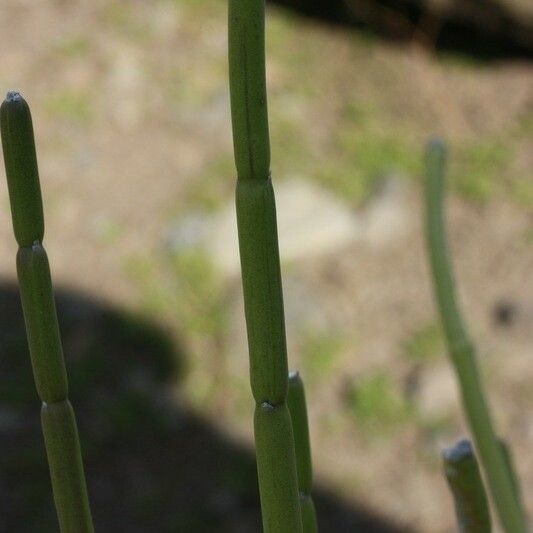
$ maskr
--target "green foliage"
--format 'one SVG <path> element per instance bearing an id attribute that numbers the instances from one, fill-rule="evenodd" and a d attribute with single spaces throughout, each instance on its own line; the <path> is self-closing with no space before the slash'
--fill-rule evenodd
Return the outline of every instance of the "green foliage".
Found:
<path id="1" fill-rule="evenodd" d="M 509 164 L 512 154 L 511 149 L 506 145 L 497 139 L 487 139 L 468 143 L 464 143 L 458 147 L 456 160 L 452 163 L 450 171 L 450 182 L 457 192 L 467 199 L 476 202 L 481 203 L 486 201 L 500 191 L 505 181 L 504 173 Z"/>
<path id="2" fill-rule="evenodd" d="M 334 369 L 335 361 L 343 347 L 345 342 L 341 334 L 331 334 L 326 332 L 314 331 L 309 331 L 303 334 L 302 343 L 299 349 L 301 364 L 309 381 L 313 382 L 320 379 L 328 379 Z"/>
<path id="3" fill-rule="evenodd" d="M 190 184 L 185 193 L 185 205 L 192 206 L 196 209 L 200 208 L 207 212 L 211 212 L 220 207 L 221 203 L 233 194 L 233 187 L 229 187 L 226 181 L 219 179 L 223 176 L 230 175 L 234 172 L 234 162 L 229 156 L 225 155 L 209 163 L 200 175 Z"/>
<path id="4" fill-rule="evenodd" d="M 444 348 L 442 333 L 438 324 L 434 323 L 429 323 L 421 327 L 412 333 L 403 346 L 403 353 L 405 357 L 415 363 L 422 363 L 434 360 L 441 354 Z"/>
<path id="5" fill-rule="evenodd" d="M 190 251 L 190 252 L 177 255 L 172 262 L 172 268 L 177 285 L 174 291 L 175 304 L 179 307 L 174 309 L 179 313 L 179 318 L 185 328 L 195 333 L 203 335 L 217 335 L 226 330 L 227 322 L 227 316 L 224 310 L 222 281 L 214 269 L 210 260 L 201 251 Z M 181 298 L 181 303 L 176 302 Z"/>
<path id="6" fill-rule="evenodd" d="M 87 90 L 71 89 L 64 89 L 59 91 L 57 90 L 49 94 L 44 103 L 45 108 L 52 119 L 59 119 L 77 125 L 87 125 L 93 117 L 93 111 L 91 106 L 89 93 Z"/>
<path id="7" fill-rule="evenodd" d="M 336 156 L 328 160 L 319 167 L 318 179 L 343 197 L 357 204 L 364 202 L 373 194 L 383 178 L 389 175 L 411 176 L 419 174 L 419 161 L 415 142 L 404 134 L 386 129 L 378 123 L 378 114 L 370 108 L 366 109 L 353 103 L 347 109 L 340 126 L 335 141 Z"/>
<path id="8" fill-rule="evenodd" d="M 408 420 L 411 415 L 411 408 L 409 404 L 395 388 L 393 383 L 388 374 L 384 372 L 377 372 L 352 382 L 348 387 L 346 393 L 346 404 L 358 424 L 365 428 L 369 432 L 377 434 L 387 431 Z"/>
<path id="9" fill-rule="evenodd" d="M 201 336 L 213 339 L 227 330 L 227 319 L 222 280 L 217 274 L 210 260 L 203 251 L 190 249 L 173 256 L 159 256 L 157 261 L 142 257 L 132 257 L 125 266 L 127 274 L 138 286 L 143 304 L 147 312 L 172 318 L 179 328 L 191 333 L 193 337 Z"/>
<path id="10" fill-rule="evenodd" d="M 208 256 L 201 249 L 190 249 L 173 256 L 164 253 L 147 256 L 132 256 L 125 265 L 125 271 L 138 291 L 145 315 L 154 315 L 170 325 L 187 347 L 191 356 L 184 365 L 183 370 L 188 376 L 186 384 L 188 396 L 193 403 L 204 408 L 209 405 L 215 408 L 214 402 L 221 398 L 217 395 L 219 384 L 230 388 L 233 395 L 242 397 L 243 380 L 229 383 L 225 369 L 225 357 L 224 348 L 228 333 L 229 319 L 225 286 L 222 279 L 215 270 Z"/>
<path id="11" fill-rule="evenodd" d="M 73 35 L 60 40 L 55 49 L 59 55 L 65 56 L 71 59 L 76 58 L 84 58 L 89 52 L 91 44 L 89 39 L 84 35 Z"/>
<path id="12" fill-rule="evenodd" d="M 525 206 L 531 208 L 533 205 L 533 181 L 527 178 L 513 182 L 512 187 L 512 196 L 517 203 Z"/>

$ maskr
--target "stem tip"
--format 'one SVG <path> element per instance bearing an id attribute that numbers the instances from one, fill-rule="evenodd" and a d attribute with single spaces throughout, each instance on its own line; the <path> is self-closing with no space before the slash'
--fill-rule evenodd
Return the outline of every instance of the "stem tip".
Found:
<path id="1" fill-rule="evenodd" d="M 455 463 L 457 463 L 474 454 L 472 445 L 470 441 L 466 439 L 461 439 L 463 440 L 458 441 L 454 446 L 443 450 L 442 455 L 445 461 Z"/>
<path id="2" fill-rule="evenodd" d="M 6 101 L 9 102 L 14 102 L 22 100 L 22 98 L 21 94 L 17 91 L 8 91 L 6 97 Z"/>

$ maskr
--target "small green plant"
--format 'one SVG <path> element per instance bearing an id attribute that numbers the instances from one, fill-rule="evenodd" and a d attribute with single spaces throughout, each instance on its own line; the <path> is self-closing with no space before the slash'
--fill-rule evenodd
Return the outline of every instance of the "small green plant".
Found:
<path id="1" fill-rule="evenodd" d="M 395 390 L 392 382 L 387 374 L 382 372 L 377 372 L 350 384 L 346 392 L 347 405 L 358 424 L 366 430 L 376 434 L 384 431 L 408 419 L 410 414 L 410 407 L 407 401 Z"/>
<path id="2" fill-rule="evenodd" d="M 295 371 L 289 374 L 288 405 L 291 417 L 295 444 L 297 472 L 300 495 L 300 501 L 303 529 L 303 533 L 316 533 L 318 529 L 315 508 L 311 493 L 313 476 L 312 469 L 311 448 L 310 444 L 308 420 L 304 385 L 299 373 Z"/>
<path id="3" fill-rule="evenodd" d="M 305 381 L 309 384 L 314 383 L 320 380 L 326 380 L 331 377 L 338 356 L 343 347 L 345 341 L 342 337 L 342 333 L 336 332 L 335 334 L 309 330 L 304 332 L 301 344 L 299 347 L 301 366 L 307 377 Z"/>
<path id="4" fill-rule="evenodd" d="M 47 255 L 42 243 L 44 232 L 44 220 L 31 115 L 28 105 L 18 92 L 9 92 L 0 109 L 0 126 L 15 238 L 19 246 L 17 257 L 17 273 L 31 359 L 37 392 L 42 402 L 41 420 L 51 477 L 55 503 L 61 531 L 65 533 L 91 533 L 93 529 L 78 434 L 74 412 L 68 398 L 68 386 Z"/>
<path id="5" fill-rule="evenodd" d="M 250 359 L 250 373 L 252 392 L 256 402 L 254 426 L 259 484 L 264 533 L 295 533 L 303 531 L 300 507 L 294 440 L 290 414 L 287 405 L 288 383 L 288 369 L 280 265 L 274 193 L 270 176 L 270 149 L 266 94 L 264 19 L 265 15 L 264 0 L 229 0 L 229 64 L 231 107 L 235 160 L 237 172 L 236 207 L 245 309 Z"/>
<path id="6" fill-rule="evenodd" d="M 457 304 L 452 273 L 448 257 L 443 218 L 443 198 L 446 156 L 443 142 L 433 141 L 428 146 L 426 153 L 426 234 L 429 257 L 433 278 L 435 294 L 450 358 L 456 373 L 460 388 L 463 406 L 483 468 L 487 476 L 489 488 L 503 528 L 508 533 L 526 533 L 525 519 L 519 499 L 515 475 L 510 468 L 511 460 L 496 436 L 477 367 L 474 348 L 466 329 Z"/>
<path id="7" fill-rule="evenodd" d="M 90 97 L 87 91 L 78 90 L 65 89 L 61 91 L 56 90 L 45 100 L 44 105 L 49 115 L 57 120 L 59 119 L 74 125 L 79 125 L 83 126 L 91 122 L 93 109 L 91 105 Z"/>
<path id="8" fill-rule="evenodd" d="M 423 363 L 434 360 L 441 352 L 443 348 L 443 341 L 441 331 L 438 324 L 432 322 L 423 326 L 418 329 L 408 338 L 403 347 L 403 353 L 406 358 L 414 363 Z"/>

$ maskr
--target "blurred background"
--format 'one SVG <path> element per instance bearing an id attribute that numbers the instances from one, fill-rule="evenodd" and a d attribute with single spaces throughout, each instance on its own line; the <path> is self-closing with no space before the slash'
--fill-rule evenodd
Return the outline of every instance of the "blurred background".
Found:
<path id="1" fill-rule="evenodd" d="M 434 134 L 445 138 L 450 150 L 448 223 L 462 305 L 479 350 L 479 358 L 499 430 L 512 444 L 528 510 L 533 517 L 533 327 L 533 179 L 533 8 L 528 0 L 280 0 L 267 5 L 267 60 L 273 177 L 277 196 L 290 366 L 300 370 L 306 382 L 316 477 L 317 506 L 322 532 L 453 532 L 453 507 L 441 472 L 440 450 L 465 434 L 455 384 L 448 365 L 432 299 L 422 233 L 421 181 L 423 146 Z M 260 523 L 253 448 L 251 397 L 233 202 L 235 177 L 230 125 L 226 51 L 226 3 L 222 0 L 40 1 L 16 0 L 0 4 L 0 91 L 21 90 L 32 108 L 45 206 L 46 244 L 51 263 L 74 405 L 78 416 L 96 528 L 101 531 L 258 532 Z M 44 532 L 57 530 L 16 283 L 15 252 L 5 178 L 1 178 L 0 190 L 0 531 Z"/>

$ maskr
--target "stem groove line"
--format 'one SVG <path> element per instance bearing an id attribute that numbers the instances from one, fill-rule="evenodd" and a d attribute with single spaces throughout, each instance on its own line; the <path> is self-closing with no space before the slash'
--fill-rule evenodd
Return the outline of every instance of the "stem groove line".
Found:
<path id="1" fill-rule="evenodd" d="M 229 40 L 229 68 L 232 122 L 235 162 L 237 172 L 236 201 L 237 219 L 244 299 L 249 351 L 251 389 L 255 400 L 254 429 L 263 526 L 265 533 L 302 533 L 302 528 L 293 429 L 287 402 L 288 386 L 288 369 L 275 200 L 270 174 L 270 155 L 266 91 L 264 26 L 264 0 L 229 0 L 228 22 Z"/>

